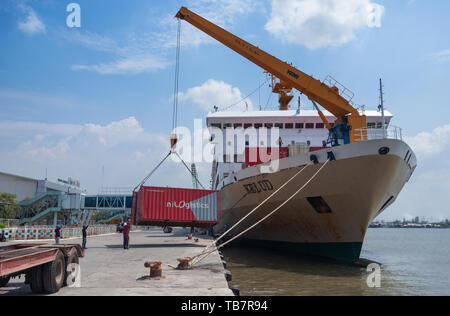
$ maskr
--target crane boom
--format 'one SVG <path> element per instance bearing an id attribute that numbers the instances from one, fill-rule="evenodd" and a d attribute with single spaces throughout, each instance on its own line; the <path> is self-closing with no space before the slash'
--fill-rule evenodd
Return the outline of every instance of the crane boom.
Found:
<path id="1" fill-rule="evenodd" d="M 277 90 L 285 91 L 293 88 L 308 96 L 309 99 L 316 102 L 338 118 L 335 125 L 339 125 L 347 130 L 348 136 L 346 143 L 355 142 L 363 140 L 360 129 L 366 128 L 366 118 L 362 115 L 345 98 L 340 95 L 338 88 L 334 86 L 330 87 L 326 84 L 299 70 L 286 62 L 284 62 L 242 39 L 238 37 L 191 11 L 185 7 L 181 7 L 176 17 L 186 21 L 247 59 L 260 67 L 280 80 L 277 86 Z M 285 96 L 281 91 L 280 98 L 280 103 L 289 103 L 293 96 Z"/>

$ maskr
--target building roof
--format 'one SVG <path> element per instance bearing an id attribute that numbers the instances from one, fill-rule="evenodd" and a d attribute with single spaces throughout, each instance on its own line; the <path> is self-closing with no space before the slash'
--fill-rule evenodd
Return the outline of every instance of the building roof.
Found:
<path id="1" fill-rule="evenodd" d="M 20 175 L 12 174 L 0 171 L 0 174 L 12 177 L 23 179 L 25 180 L 38 181 L 38 179 L 31 178 L 22 176 Z"/>

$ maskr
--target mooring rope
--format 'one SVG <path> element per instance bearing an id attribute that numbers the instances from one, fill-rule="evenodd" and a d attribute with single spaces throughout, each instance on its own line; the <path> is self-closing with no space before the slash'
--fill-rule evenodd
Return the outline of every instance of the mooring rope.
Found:
<path id="1" fill-rule="evenodd" d="M 268 197 L 257 206 L 251 211 L 248 213 L 230 228 L 226 231 L 219 237 L 215 239 L 212 243 L 205 248 L 204 252 L 205 252 L 211 247 L 215 246 L 218 240 L 222 239 L 225 236 L 237 226 L 256 211 L 257 210 L 264 204 L 281 190 L 287 185 L 311 164 L 308 164 L 305 166 L 300 170 L 285 183 Z M 203 254 L 201 254 L 197 256 L 201 256 Z"/>
<path id="2" fill-rule="evenodd" d="M 224 243 L 218 246 L 206 253 L 197 256 L 193 258 L 191 262 L 191 267 L 208 257 L 212 253 L 217 250 L 223 247 L 255 227 L 275 213 L 290 201 L 308 185 L 321 171 L 328 163 L 330 160 L 328 159 L 310 179 L 298 190 L 279 206 L 263 218 L 248 228 L 232 238 Z M 204 255 L 200 258 L 198 257 Z"/>

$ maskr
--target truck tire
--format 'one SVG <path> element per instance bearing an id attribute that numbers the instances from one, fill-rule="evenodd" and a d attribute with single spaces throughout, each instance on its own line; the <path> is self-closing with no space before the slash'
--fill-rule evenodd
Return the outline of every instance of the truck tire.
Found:
<path id="1" fill-rule="evenodd" d="M 58 251 L 56 257 L 54 261 L 46 264 L 43 267 L 43 281 L 44 289 L 46 293 L 51 294 L 58 292 L 62 287 L 65 280 L 66 272 L 65 260 L 64 256 L 61 251 Z"/>
<path id="2" fill-rule="evenodd" d="M 32 293 L 36 294 L 40 294 L 44 292 L 42 266 L 38 266 L 33 268 L 32 268 L 28 276 L 29 283 Z"/>
<path id="3" fill-rule="evenodd" d="M 66 261 L 66 269 L 68 268 L 70 264 L 79 264 L 79 258 L 76 249 L 72 249 L 69 254 Z M 67 270 L 66 271 L 66 276 L 64 282 L 64 286 L 67 286 L 67 280 L 69 276 L 69 274 Z M 74 279 L 73 281 L 75 281 Z"/>
<path id="4" fill-rule="evenodd" d="M 6 277 L 0 277 L 0 288 L 5 287 L 8 285 L 10 278 L 9 276 L 4 276 Z"/>

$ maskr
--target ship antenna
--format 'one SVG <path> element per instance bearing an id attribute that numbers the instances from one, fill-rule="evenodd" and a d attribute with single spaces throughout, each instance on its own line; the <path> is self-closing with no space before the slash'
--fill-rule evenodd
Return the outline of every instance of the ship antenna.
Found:
<path id="1" fill-rule="evenodd" d="M 380 77 L 379 81 L 380 85 L 380 90 L 379 88 L 380 94 L 380 104 L 378 108 L 382 115 L 382 122 L 383 134 L 383 138 L 386 138 L 386 132 L 384 108 L 383 87 L 382 80 Z"/>

